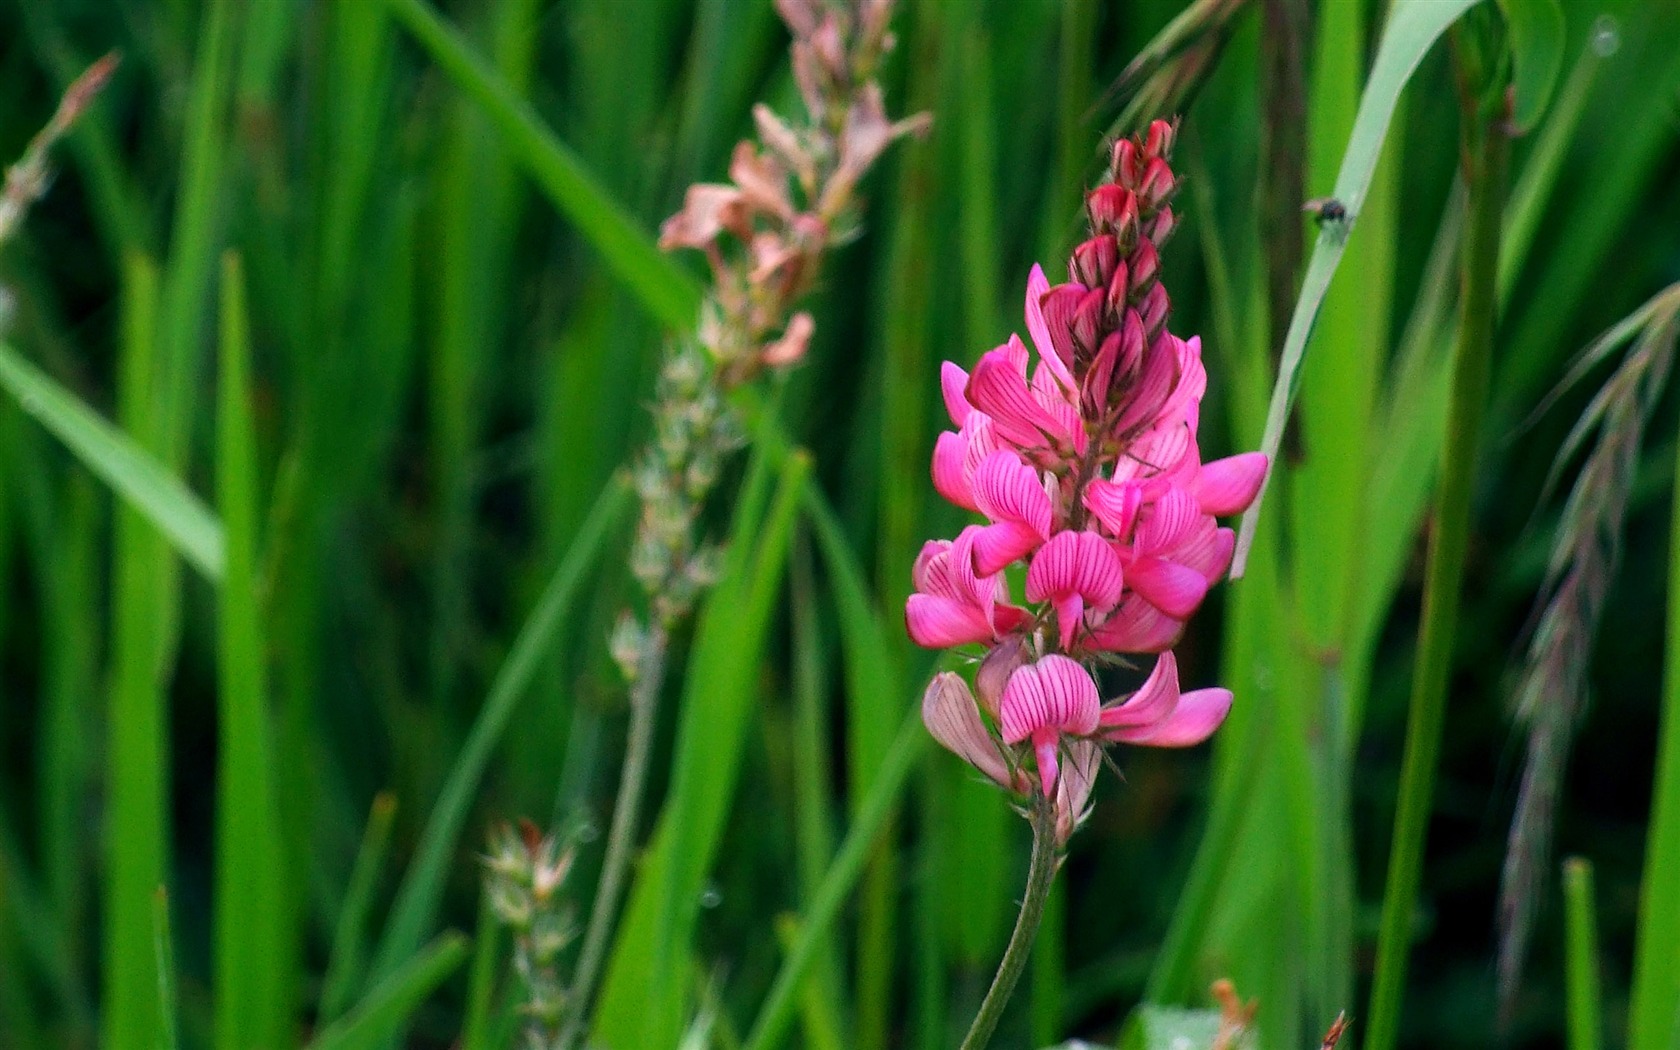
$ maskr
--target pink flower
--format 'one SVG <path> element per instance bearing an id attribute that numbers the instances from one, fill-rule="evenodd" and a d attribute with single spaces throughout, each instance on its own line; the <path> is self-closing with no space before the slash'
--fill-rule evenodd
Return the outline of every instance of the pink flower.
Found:
<path id="1" fill-rule="evenodd" d="M 954 541 L 932 541 L 925 545 L 912 571 L 916 592 L 909 598 L 906 609 L 907 630 L 914 641 L 928 648 L 945 648 L 976 642 L 990 642 L 1000 634 L 1019 628 L 1026 618 L 1022 610 L 999 601 L 1008 597 L 1001 578 L 977 575 L 973 569 L 972 543 L 979 528 L 970 526 Z"/>
<path id="2" fill-rule="evenodd" d="M 1011 767 L 997 741 L 989 732 L 980 717 L 974 697 L 967 684 L 960 676 L 950 672 L 943 672 L 934 677 L 924 694 L 922 710 L 923 720 L 931 735 L 945 747 L 1003 787 L 1024 794 L 1031 784 L 1020 770 Z"/>
<path id="3" fill-rule="evenodd" d="M 1108 541 L 1096 533 L 1087 531 L 1062 531 L 1051 538 L 1030 562 L 1026 580 L 1026 595 L 1030 602 L 1049 602 L 1056 612 L 1062 649 L 1072 650 L 1076 634 L 1083 628 L 1086 610 L 1101 613 L 1111 609 L 1120 601 L 1124 582 L 1121 562 Z"/>
<path id="4" fill-rule="evenodd" d="M 1180 693 L 1176 661 L 1171 651 L 1162 653 L 1153 671 L 1140 689 L 1122 702 L 1105 706 L 1098 715 L 1102 737 L 1112 741 L 1159 747 L 1187 747 L 1203 742 L 1221 725 L 1229 711 L 1233 698 L 1229 689 L 1212 688 Z"/>
<path id="5" fill-rule="evenodd" d="M 974 539 L 976 571 L 982 575 L 992 575 L 1036 549 L 1050 538 L 1053 516 L 1051 502 L 1037 470 L 1021 461 L 1013 451 L 999 450 L 987 455 L 973 471 L 972 488 L 977 509 L 993 522 L 979 530 Z"/>
<path id="6" fill-rule="evenodd" d="M 1000 705 L 1002 740 L 1009 745 L 1030 740 L 1035 753 L 1042 788 L 1046 797 L 1054 797 L 1058 773 L 1058 750 L 1063 734 L 1078 737 L 1091 735 L 1099 726 L 1100 704 L 1097 688 L 1089 672 L 1079 663 L 1064 656 L 1052 654 L 1016 670 L 1007 681 Z"/>

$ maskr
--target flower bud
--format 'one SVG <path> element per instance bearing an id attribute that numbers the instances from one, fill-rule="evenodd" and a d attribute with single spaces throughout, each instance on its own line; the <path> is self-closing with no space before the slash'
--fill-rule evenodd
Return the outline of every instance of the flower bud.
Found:
<path id="1" fill-rule="evenodd" d="M 1071 332 L 1076 353 L 1075 361 L 1086 362 L 1094 354 L 1098 344 L 1106 298 L 1104 289 L 1097 288 L 1086 292 L 1079 302 L 1072 316 Z"/>
<path id="2" fill-rule="evenodd" d="M 1167 316 L 1170 309 L 1170 300 L 1163 285 L 1157 282 L 1145 294 L 1138 305 L 1138 312 L 1146 335 L 1151 341 L 1164 329 Z"/>
<path id="3" fill-rule="evenodd" d="M 1115 269 L 1108 287 L 1105 305 L 1110 328 L 1118 327 L 1128 303 L 1131 284 L 1130 269 L 1126 263 L 1122 262 Z"/>
<path id="4" fill-rule="evenodd" d="M 1071 279 L 1088 287 L 1103 287 L 1107 285 L 1119 259 L 1118 245 L 1113 235 L 1099 235 L 1084 242 L 1075 248 L 1070 260 L 1069 270 Z"/>
<path id="5" fill-rule="evenodd" d="M 1176 188 L 1176 181 L 1170 167 L 1165 160 L 1157 157 L 1148 161 L 1138 184 L 1137 195 L 1141 200 L 1145 210 L 1152 210 L 1158 208 L 1172 195 Z"/>
<path id="6" fill-rule="evenodd" d="M 1176 139 L 1176 127 L 1171 123 L 1158 119 L 1151 122 L 1146 134 L 1144 144 L 1144 153 L 1151 158 L 1169 159 Z"/>
<path id="7" fill-rule="evenodd" d="M 1136 143 L 1128 138 L 1122 138 L 1114 144 L 1111 160 L 1111 177 L 1114 182 L 1129 187 L 1136 187 L 1141 180 L 1142 162 Z"/>
<path id="8" fill-rule="evenodd" d="M 1146 239 L 1139 242 L 1129 259 L 1129 274 L 1130 282 L 1129 297 L 1134 301 L 1142 297 L 1151 286 L 1158 283 L 1159 271 L 1159 256 L 1152 242 Z"/>
<path id="9" fill-rule="evenodd" d="M 1177 227 L 1176 215 L 1170 206 L 1163 206 L 1150 223 L 1146 231 L 1146 235 L 1158 248 L 1165 244 Z"/>
<path id="10" fill-rule="evenodd" d="M 1024 790 L 1024 785 L 1017 771 L 1011 769 L 998 742 L 981 720 L 974 697 L 965 681 L 953 672 L 942 672 L 934 677 L 924 693 L 922 712 L 924 723 L 929 732 L 939 743 L 1002 786 L 1014 790 Z"/>
<path id="11" fill-rule="evenodd" d="M 1086 197 L 1087 211 L 1091 227 L 1098 233 L 1111 233 L 1117 238 L 1117 250 L 1123 254 L 1129 250 L 1128 245 L 1137 239 L 1138 207 L 1135 195 L 1123 186 L 1109 183 L 1092 190 Z"/>

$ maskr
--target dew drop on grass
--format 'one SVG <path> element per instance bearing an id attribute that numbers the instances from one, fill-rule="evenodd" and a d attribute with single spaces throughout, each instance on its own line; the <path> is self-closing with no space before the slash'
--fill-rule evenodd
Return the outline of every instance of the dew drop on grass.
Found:
<path id="1" fill-rule="evenodd" d="M 1595 55 L 1601 58 L 1607 58 L 1615 54 L 1620 49 L 1621 39 L 1618 20 L 1611 15 L 1602 15 L 1594 21 L 1590 37 L 1590 45 Z"/>
<path id="2" fill-rule="evenodd" d="M 723 896 L 715 884 L 708 884 L 700 895 L 699 902 L 702 908 L 711 909 L 718 907 L 722 902 Z"/>

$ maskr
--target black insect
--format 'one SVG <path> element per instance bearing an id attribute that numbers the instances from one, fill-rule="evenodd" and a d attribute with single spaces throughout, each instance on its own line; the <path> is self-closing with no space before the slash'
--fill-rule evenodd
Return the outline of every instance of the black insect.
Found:
<path id="1" fill-rule="evenodd" d="M 1348 215 L 1345 205 L 1334 197 L 1321 197 L 1309 200 L 1303 204 L 1302 211 L 1312 215 L 1320 226 L 1328 223 L 1341 224 L 1346 222 Z"/>

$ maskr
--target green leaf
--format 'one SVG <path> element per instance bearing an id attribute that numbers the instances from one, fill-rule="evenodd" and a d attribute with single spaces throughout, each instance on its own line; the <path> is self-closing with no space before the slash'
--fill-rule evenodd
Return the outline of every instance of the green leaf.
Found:
<path id="1" fill-rule="evenodd" d="M 395 1032 L 419 1006 L 422 1002 L 463 960 L 467 953 L 467 938 L 453 931 L 440 937 L 414 956 L 373 989 L 345 1018 L 322 1031 L 309 1046 L 309 1050 L 348 1050 L 375 1045 L 377 1041 Z"/>
<path id="2" fill-rule="evenodd" d="M 10 345 L 0 341 L 0 386 L 16 399 L 22 409 L 63 442 L 86 468 L 102 479 L 155 526 L 183 557 L 213 583 L 220 583 L 224 569 L 225 543 L 221 524 L 203 502 L 141 446 L 28 361 Z"/>
<path id="3" fill-rule="evenodd" d="M 1513 88 L 1514 99 L 1510 120 L 1515 132 L 1524 133 L 1536 126 L 1549 101 L 1561 67 L 1565 33 L 1565 20 L 1558 0 L 1497 0 L 1508 25 L 1510 47 L 1514 63 Z"/>
<path id="4" fill-rule="evenodd" d="M 1428 51 L 1447 28 L 1479 0 L 1396 0 L 1361 100 L 1332 195 L 1346 208 L 1346 222 L 1322 225 L 1286 335 L 1279 370 L 1268 411 L 1262 449 L 1275 464 L 1296 389 L 1299 372 L 1313 324 L 1349 239 L 1353 234 L 1400 94 Z M 1259 520 L 1265 489 L 1243 517 L 1231 572 L 1232 579 L 1241 577 Z"/>

